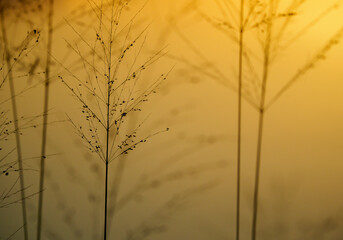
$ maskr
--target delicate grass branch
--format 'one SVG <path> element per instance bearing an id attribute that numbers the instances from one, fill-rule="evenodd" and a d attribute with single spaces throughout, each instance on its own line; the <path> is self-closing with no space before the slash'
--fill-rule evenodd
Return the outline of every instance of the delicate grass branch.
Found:
<path id="1" fill-rule="evenodd" d="M 28 240 L 27 212 L 26 207 L 25 185 L 23 169 L 22 162 L 22 153 L 20 136 L 19 131 L 18 122 L 17 103 L 15 97 L 15 88 L 13 79 L 11 59 L 11 55 L 9 49 L 6 30 L 5 25 L 4 10 L 1 6 L 0 12 L 1 22 L 1 29 L 3 37 L 3 41 L 5 53 L 5 57 L 7 66 L 8 74 L 8 78 L 10 89 L 11 101 L 12 105 L 13 123 L 15 131 L 16 142 L 17 158 L 18 158 L 19 174 L 21 193 L 22 217 L 24 233 L 24 240 Z"/>

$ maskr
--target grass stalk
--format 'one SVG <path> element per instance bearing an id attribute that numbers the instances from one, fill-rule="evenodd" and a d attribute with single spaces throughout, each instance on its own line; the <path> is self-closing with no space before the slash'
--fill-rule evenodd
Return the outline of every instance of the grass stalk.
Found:
<path id="1" fill-rule="evenodd" d="M 258 132 L 257 149 L 256 160 L 255 179 L 253 205 L 253 210 L 252 231 L 252 240 L 256 240 L 257 217 L 258 211 L 258 206 L 259 186 L 260 176 L 261 156 L 262 144 L 263 130 L 264 116 L 264 112 L 262 108 L 259 114 Z"/>
<path id="2" fill-rule="evenodd" d="M 91 152 L 96 153 L 105 165 L 104 193 L 104 205 L 101 209 L 104 219 L 101 239 L 108 239 L 111 220 L 117 209 L 117 198 L 125 164 L 118 159 L 117 168 L 113 173 L 110 168 L 110 163 L 132 151 L 152 137 L 169 129 L 159 131 L 144 138 L 139 138 L 136 133 L 144 121 L 135 128 L 132 132 L 125 135 L 120 133 L 128 114 L 141 111 L 140 105 L 147 101 L 149 96 L 156 90 L 169 74 L 162 74 L 149 86 L 144 90 L 138 92 L 136 88 L 142 72 L 164 55 L 163 49 L 137 66 L 137 61 L 146 40 L 144 36 L 146 29 L 140 32 L 134 39 L 130 38 L 134 17 L 126 24 L 118 26 L 123 11 L 126 5 L 125 1 L 110 1 L 111 5 L 105 8 L 102 2 L 98 5 L 94 1 L 90 4 L 99 21 L 99 28 L 96 32 L 96 38 L 93 46 L 74 27 L 70 25 L 85 47 L 90 49 L 92 53 L 90 61 L 82 54 L 78 45 L 74 46 L 67 41 L 68 46 L 78 55 L 88 76 L 87 80 L 78 77 L 64 67 L 74 80 L 74 84 L 68 84 L 63 77 L 59 76 L 63 84 L 70 90 L 72 94 L 82 105 L 82 112 L 85 117 L 85 126 L 78 124 L 68 117 L 75 130 Z M 130 50 L 139 39 L 141 42 L 139 48 L 135 53 Z M 92 95 L 94 101 L 89 101 L 84 97 L 83 90 Z M 131 62 L 123 58 L 131 51 L 134 55 Z M 113 186 L 109 181 L 109 174 L 115 173 Z M 127 63 L 128 69 L 122 69 L 122 63 Z M 113 207 L 109 205 L 109 197 L 114 203 Z M 108 191 L 114 188 L 114 194 Z M 123 37 L 122 43 L 118 40 Z"/>
<path id="3" fill-rule="evenodd" d="M 107 238 L 107 217 L 108 209 L 107 211 L 108 205 L 108 183 L 109 167 L 108 169 L 109 161 L 109 149 L 110 145 L 109 141 L 110 141 L 109 137 L 110 131 L 110 107 L 111 95 L 112 87 L 111 78 L 112 56 L 112 43 L 113 45 L 112 36 L 113 31 L 114 11 L 114 5 L 115 1 L 113 1 L 112 4 L 110 29 L 109 38 L 108 65 L 108 74 L 107 79 L 108 77 L 107 86 L 107 101 L 106 106 L 107 104 L 106 111 L 106 149 L 105 170 L 106 171 L 105 178 L 105 191 L 104 195 L 105 199 L 104 214 L 104 240 L 108 239 Z"/>
<path id="4" fill-rule="evenodd" d="M 43 111 L 43 126 L 42 139 L 41 152 L 40 169 L 39 192 L 38 214 L 37 231 L 37 240 L 41 239 L 42 222 L 43 204 L 44 179 L 45 171 L 46 151 L 47 133 L 48 115 L 49 99 L 50 81 L 51 53 L 52 46 L 53 24 L 53 16 L 54 0 L 49 0 L 48 9 L 49 7 L 48 20 L 48 36 L 47 53 L 46 57 L 45 78 L 44 102 Z"/>
<path id="5" fill-rule="evenodd" d="M 116 167 L 114 171 L 114 175 L 113 186 L 111 190 L 109 195 L 111 199 L 112 203 L 108 211 L 108 225 L 112 227 L 112 225 L 114 221 L 115 215 L 120 208 L 120 200 L 118 196 L 119 196 L 120 187 L 123 179 L 124 171 L 126 167 L 127 155 L 123 155 L 119 160 Z M 135 120 L 132 116 L 130 119 L 129 117 L 129 129 L 134 129 L 135 127 Z M 110 228 L 109 226 L 107 233 L 108 237 L 110 234 L 111 227 Z"/>
<path id="6" fill-rule="evenodd" d="M 109 143 L 110 123 L 110 97 L 111 93 L 110 80 L 111 74 L 110 76 L 111 70 L 111 65 L 109 62 L 108 72 L 109 70 L 109 75 L 107 97 L 107 121 L 106 130 L 106 152 L 105 169 L 106 173 L 105 174 L 105 191 L 104 195 L 105 199 L 104 214 L 104 240 L 106 240 L 107 228 L 107 212 L 108 188 L 108 179 L 109 167 L 108 169 L 109 161 Z"/>
<path id="7" fill-rule="evenodd" d="M 273 0 L 270 0 L 269 9 L 269 17 L 267 21 L 266 34 L 266 40 L 264 48 L 263 73 L 262 80 L 261 93 L 259 107 L 259 120 L 258 125 L 257 148 L 256 159 L 255 178 L 254 187 L 253 206 L 252 229 L 252 240 L 256 239 L 257 222 L 258 212 L 258 204 L 259 190 L 260 180 L 261 158 L 262 149 L 263 131 L 265 113 L 264 108 L 265 108 L 266 90 L 267 83 L 269 75 L 270 63 L 271 36 L 274 6 Z"/>
<path id="8" fill-rule="evenodd" d="M 24 174 L 23 172 L 22 155 L 20 136 L 18 121 L 18 117 L 17 106 L 15 90 L 14 81 L 13 75 L 11 69 L 11 55 L 9 50 L 6 30 L 4 20 L 5 22 L 4 15 L 4 10 L 2 6 L 0 10 L 1 24 L 1 29 L 3 37 L 3 42 L 5 50 L 5 55 L 6 63 L 8 71 L 8 78 L 10 90 L 12 108 L 14 129 L 16 141 L 17 156 L 18 160 L 19 174 L 21 194 L 22 216 L 23 220 L 24 240 L 28 240 L 28 234 L 27 217 L 25 189 Z"/>
<path id="9" fill-rule="evenodd" d="M 116 167 L 114 175 L 114 179 L 113 183 L 114 185 L 112 189 L 113 189 L 111 194 L 111 199 L 113 202 L 113 203 L 109 209 L 109 220 L 108 222 L 111 227 L 112 221 L 113 223 L 114 216 L 117 211 L 117 204 L 119 192 L 123 176 L 124 171 L 126 164 L 126 156 L 123 156 L 118 162 L 118 166 Z M 110 231 L 110 227 L 108 230 L 108 235 Z"/>
<path id="10" fill-rule="evenodd" d="M 108 193 L 108 161 L 106 161 L 105 168 L 106 168 L 105 183 L 105 201 L 104 205 L 105 203 L 104 210 L 104 240 L 108 239 L 107 238 L 106 233 L 107 235 L 107 207 L 108 203 L 107 205 Z"/>
<path id="11" fill-rule="evenodd" d="M 244 26 L 243 28 L 244 22 L 243 24 L 244 18 L 244 0 L 241 0 L 240 11 L 240 17 L 239 40 L 239 53 L 238 86 L 238 103 L 237 136 L 237 187 L 236 192 L 237 190 L 236 197 L 236 240 L 239 240 L 240 218 L 240 190 L 241 180 L 240 182 L 241 174 L 241 126 L 242 120 L 241 122 L 242 116 L 242 82 L 243 60 L 243 48 Z"/>

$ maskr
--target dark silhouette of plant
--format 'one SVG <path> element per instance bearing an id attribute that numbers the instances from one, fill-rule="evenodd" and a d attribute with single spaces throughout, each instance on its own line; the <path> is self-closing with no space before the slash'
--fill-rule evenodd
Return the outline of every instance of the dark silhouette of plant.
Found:
<path id="1" fill-rule="evenodd" d="M 258 209 L 258 205 L 260 182 L 260 178 L 262 154 L 263 131 L 265 115 L 266 111 L 298 80 L 311 69 L 313 69 L 320 60 L 325 59 L 325 55 L 339 42 L 343 34 L 343 28 L 339 29 L 319 51 L 313 58 L 302 67 L 298 71 L 293 77 L 286 82 L 268 102 L 266 99 L 267 89 L 267 84 L 270 80 L 269 74 L 272 63 L 276 57 L 278 42 L 285 33 L 286 30 L 289 25 L 294 14 L 305 1 L 295 1 L 290 4 L 286 12 L 278 15 L 277 2 L 272 0 L 271 0 L 265 8 L 266 13 L 263 14 L 268 17 L 263 19 L 263 29 L 265 29 L 265 38 L 263 43 L 264 47 L 263 54 L 263 70 L 262 81 L 260 91 L 259 113 L 258 130 L 255 177 L 254 188 L 253 211 L 252 234 L 252 240 L 256 240 Z M 275 29 L 274 26 L 275 22 L 281 19 L 283 20 L 283 26 L 279 29 Z M 306 31 L 308 27 L 306 27 L 301 31 Z"/>
<path id="2" fill-rule="evenodd" d="M 253 205 L 252 240 L 256 239 L 261 166 L 263 134 L 265 114 L 269 108 L 303 76 L 315 67 L 319 61 L 324 60 L 327 53 L 340 41 L 343 34 L 343 28 L 340 28 L 314 56 L 306 63 L 281 87 L 272 96 L 267 98 L 267 86 L 269 81 L 271 81 L 270 70 L 273 64 L 277 59 L 279 53 L 286 50 L 332 11 L 337 8 L 337 4 L 324 10 L 319 16 L 312 20 L 295 34 L 289 34 L 289 27 L 292 25 L 294 17 L 297 16 L 300 9 L 307 1 L 305 0 L 296 0 L 292 1 L 286 6 L 285 10 L 280 9 L 279 1 L 273 0 L 264 2 L 255 0 L 242 3 L 239 10 L 234 3 L 231 4 L 227 1 L 216 1 L 222 12 L 227 11 L 222 18 L 209 16 L 207 13 L 197 9 L 198 13 L 210 24 L 224 33 L 235 43 L 239 45 L 238 74 L 238 83 L 237 85 L 214 64 L 208 64 L 211 62 L 196 48 L 195 43 L 191 41 L 180 31 L 176 29 L 180 36 L 194 53 L 204 62 L 207 63 L 207 67 L 200 67 L 192 62 L 173 56 L 172 57 L 185 63 L 197 72 L 216 80 L 238 93 L 238 122 L 241 123 L 240 103 L 240 99 L 243 99 L 259 113 L 258 130 Z M 260 61 L 252 40 L 242 41 L 248 37 L 243 38 L 247 33 L 252 34 L 262 49 L 262 62 Z M 241 136 L 239 123 L 238 128 L 238 149 L 240 149 Z M 287 36 L 287 39 L 284 45 L 279 43 Z M 258 76 L 258 69 L 261 69 L 262 76 Z M 237 23 L 235 14 L 238 15 L 239 22 L 237 27 Z M 239 179 L 237 179 L 238 184 L 236 189 L 239 189 Z M 238 224 L 238 213 L 235 220 Z M 237 176 L 239 176 L 240 169 L 238 168 Z M 239 192 L 237 192 L 237 199 L 239 199 Z M 239 228 L 235 229 L 238 233 Z"/>
<path id="3" fill-rule="evenodd" d="M 66 69 L 68 73 L 74 82 L 70 82 L 61 75 L 59 77 L 66 87 L 82 106 L 82 112 L 85 122 L 79 124 L 70 118 L 69 119 L 76 132 L 92 152 L 98 155 L 105 165 L 104 198 L 104 225 L 103 238 L 108 239 L 108 187 L 109 165 L 123 155 L 127 154 L 157 134 L 168 130 L 163 130 L 144 137 L 139 137 L 139 131 L 145 120 L 140 123 L 130 134 L 123 134 L 123 128 L 129 116 L 141 111 L 141 105 L 148 100 L 149 96 L 154 93 L 160 85 L 167 77 L 169 73 L 159 75 L 152 83 L 142 90 L 138 88 L 144 72 L 150 65 L 155 63 L 163 54 L 163 50 L 159 51 L 141 64 L 138 59 L 146 40 L 146 28 L 135 37 L 131 37 L 134 18 L 125 24 L 121 23 L 123 11 L 128 2 L 122 1 L 111 1 L 111 5 L 106 8 L 101 4 L 90 2 L 91 6 L 99 21 L 99 26 L 95 34 L 95 40 L 92 44 L 70 24 L 69 25 L 78 36 L 82 44 L 72 44 L 67 41 L 68 46 L 76 53 L 83 64 L 83 74 L 86 74 L 87 78 L 81 77 Z M 93 54 L 86 58 L 81 49 L 84 48 Z"/>
<path id="4" fill-rule="evenodd" d="M 243 44 L 244 38 L 243 40 L 244 34 L 244 0 L 240 0 L 240 16 L 239 39 L 239 50 L 238 83 L 238 103 L 237 110 L 238 108 L 237 131 L 237 182 L 236 205 L 236 240 L 239 240 L 240 220 L 240 185 L 241 179 L 240 181 L 241 171 L 241 126 L 242 120 L 241 122 L 242 116 L 242 86 L 243 64 Z"/>
<path id="5" fill-rule="evenodd" d="M 48 115 L 49 103 L 49 99 L 50 79 L 51 57 L 52 44 L 53 30 L 53 20 L 54 4 L 54 0 L 48 0 L 48 23 L 47 50 L 45 70 L 45 82 L 44 86 L 45 86 L 44 98 L 43 119 L 43 125 L 42 140 L 41 153 L 40 170 L 39 193 L 38 213 L 37 234 L 37 240 L 41 239 L 42 220 L 43 204 L 44 177 L 45 169 L 46 149 L 47 135 Z"/>
<path id="6" fill-rule="evenodd" d="M 23 166 L 22 147 L 20 138 L 21 132 L 20 134 L 19 120 L 17 106 L 15 86 L 13 74 L 13 69 L 26 53 L 30 51 L 32 46 L 32 42 L 38 42 L 37 36 L 40 33 L 36 30 L 33 30 L 27 34 L 27 38 L 23 41 L 22 46 L 18 53 L 15 55 L 11 52 L 6 29 L 5 15 L 10 15 L 11 5 L 9 5 L 7 1 L 0 1 L 0 11 L 1 31 L 3 46 L 5 63 L 4 66 L 6 66 L 6 73 L 0 83 L 0 88 L 4 85 L 7 80 L 9 85 L 10 95 L 10 99 L 12 107 L 12 112 L 13 120 L 9 122 L 13 125 L 13 133 L 15 136 L 16 142 L 16 146 L 15 148 L 17 153 L 18 165 L 17 171 L 19 172 L 20 192 L 21 197 L 22 213 L 24 236 L 25 239 L 28 239 L 27 215 L 26 204 L 26 199 L 27 197 L 25 193 L 26 188 L 24 179 Z M 8 198 L 8 196 L 11 192 L 13 188 L 11 188 L 11 191 L 6 193 L 4 199 Z M 10 169 L 3 170 L 5 175 L 8 174 Z M 12 5 L 19 4 L 15 0 Z M 17 184 L 15 183 L 12 187 L 13 187 Z M 6 131 L 5 134 L 9 134 Z"/>

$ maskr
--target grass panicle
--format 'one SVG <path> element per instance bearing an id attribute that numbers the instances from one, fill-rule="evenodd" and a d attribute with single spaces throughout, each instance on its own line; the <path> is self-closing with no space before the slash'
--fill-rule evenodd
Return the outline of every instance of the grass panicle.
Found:
<path id="1" fill-rule="evenodd" d="M 237 140 L 237 174 L 236 239 L 239 239 L 239 202 L 240 174 L 241 128 L 242 115 L 241 110 L 241 99 L 246 101 L 258 114 L 258 124 L 256 161 L 253 196 L 252 227 L 251 236 L 252 240 L 257 238 L 258 209 L 263 141 L 263 134 L 265 126 L 265 116 L 267 111 L 298 81 L 306 74 L 316 67 L 320 61 L 325 60 L 327 55 L 341 40 L 343 32 L 342 28 L 338 29 L 317 52 L 310 60 L 306 63 L 274 93 L 268 93 L 267 88 L 268 84 L 272 79 L 270 72 L 280 53 L 286 50 L 335 10 L 340 5 L 336 4 L 324 10 L 316 17 L 298 31 L 291 34 L 289 30 L 294 23 L 296 16 L 300 13 L 300 9 L 309 1 L 303 0 L 290 1 L 284 9 L 280 9 L 280 1 L 270 0 L 268 1 L 240 1 L 240 7 L 225 1 L 216 1 L 220 14 L 214 17 L 197 7 L 196 11 L 209 25 L 225 34 L 229 40 L 238 45 L 239 49 L 237 84 L 227 75 L 213 63 L 197 48 L 195 43 L 189 39 L 175 26 L 176 32 L 184 41 L 191 51 L 203 62 L 199 65 L 177 56 L 168 55 L 172 58 L 184 63 L 195 72 L 215 80 L 221 84 L 238 93 L 238 117 Z M 251 40 L 250 34 L 262 49 L 262 57 Z"/>
<path id="2" fill-rule="evenodd" d="M 112 162 L 134 150 L 140 145 L 148 141 L 157 134 L 168 131 L 168 129 L 156 132 L 144 137 L 139 137 L 139 131 L 144 121 L 139 124 L 131 133 L 125 134 L 122 129 L 130 116 L 141 111 L 142 104 L 149 100 L 150 95 L 154 94 L 164 80 L 168 77 L 169 73 L 161 74 L 142 91 L 138 87 L 147 68 L 161 58 L 164 54 L 164 50 L 159 51 L 141 63 L 138 59 L 146 41 L 146 28 L 135 37 L 131 37 L 134 24 L 134 18 L 127 24 L 121 24 L 122 15 L 125 7 L 128 3 L 124 1 L 112 1 L 110 6 L 105 9 L 102 4 L 90 3 L 91 7 L 98 18 L 99 26 L 94 35 L 96 40 L 89 41 L 77 31 L 75 27 L 69 24 L 72 29 L 81 41 L 80 44 L 72 44 L 67 40 L 67 44 L 79 58 L 83 64 L 82 72 L 86 74 L 87 79 L 79 77 L 74 73 L 67 71 L 73 82 L 60 75 L 59 78 L 72 95 L 82 106 L 81 111 L 84 122 L 77 122 L 68 116 L 68 118 L 76 132 L 81 138 L 89 150 L 96 154 L 103 162 L 105 167 L 104 192 L 104 224 L 103 239 L 108 239 L 108 194 L 109 190 L 108 183 L 110 169 L 109 167 Z M 120 183 L 120 173 L 122 166 L 117 166 L 117 180 L 116 185 Z M 83 54 L 82 48 L 92 51 L 92 55 L 88 57 Z M 115 215 L 115 208 L 111 208 L 112 214 Z M 114 187 L 118 189 L 119 185 Z"/>

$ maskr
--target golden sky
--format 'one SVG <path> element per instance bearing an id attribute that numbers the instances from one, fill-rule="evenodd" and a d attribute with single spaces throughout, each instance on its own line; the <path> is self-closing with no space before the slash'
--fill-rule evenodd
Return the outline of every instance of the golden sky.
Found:
<path id="1" fill-rule="evenodd" d="M 123 77 L 129 71 L 133 60 L 136 67 L 163 48 L 163 57 L 147 68 L 134 92 L 138 94 L 162 74 L 166 74 L 172 69 L 166 80 L 148 102 L 142 106 L 142 111 L 132 116 L 123 130 L 128 132 L 147 118 L 140 130 L 141 137 L 169 128 L 170 130 L 157 135 L 128 155 L 117 159 L 110 166 L 110 191 L 116 186 L 116 170 L 121 161 L 125 161 L 125 167 L 119 185 L 118 200 L 119 210 L 110 223 L 110 233 L 117 239 L 200 240 L 235 239 L 236 189 L 237 107 L 238 46 L 234 39 L 238 38 L 239 4 L 238 0 L 134 0 L 124 8 L 119 26 L 124 29 L 118 43 L 132 40 L 148 26 L 141 39 L 129 54 L 117 76 Z M 343 235 L 340 225 L 343 219 L 343 174 L 343 70 L 341 66 L 343 54 L 343 34 L 333 37 L 343 26 L 343 6 L 334 0 L 320 0 L 302 1 L 280 0 L 273 25 L 271 39 L 272 47 L 266 95 L 266 103 L 300 71 L 306 70 L 286 92 L 266 110 L 263 133 L 257 240 L 341 239 Z M 42 239 L 101 239 L 103 222 L 104 163 L 88 150 L 66 118 L 70 117 L 76 122 L 84 123 L 81 106 L 57 76 L 62 77 L 71 84 L 75 84 L 73 74 L 83 81 L 92 73 L 86 71 L 78 54 L 68 45 L 77 46 L 83 57 L 93 62 L 87 43 L 94 43 L 99 19 L 90 8 L 96 1 L 55 1 L 54 23 L 59 27 L 53 31 L 52 52 L 52 78 L 47 147 L 46 180 Z M 244 43 L 246 57 L 243 63 L 243 90 L 250 102 L 244 100 L 242 111 L 241 240 L 250 239 L 258 125 L 258 111 L 251 105 L 258 104 L 263 69 L 265 25 L 255 19 L 259 26 L 252 24 L 246 29 Z M 28 13 L 31 25 L 6 15 L 8 37 L 13 55 L 28 32 L 37 29 L 40 33 L 40 41 L 23 60 L 29 67 L 38 59 L 37 75 L 27 77 L 28 70 L 19 64 L 13 69 L 17 92 L 28 89 L 17 97 L 19 116 L 34 116 L 42 113 L 44 67 L 46 55 L 46 7 L 41 12 Z M 36 235 L 39 158 L 41 139 L 41 117 L 36 120 L 38 127 L 26 129 L 22 136 L 27 192 L 34 195 L 27 200 L 30 239 Z M 14 204 L 7 208 L 0 208 L 0 239 L 5 238 L 21 226 L 21 204 Z M 1 192 L 18 178 L 15 171 L 8 176 L 0 175 Z M 305 2 L 297 9 L 289 11 L 295 16 L 282 17 L 293 2 Z M 9 98 L 8 84 L 0 92 L 2 101 Z M 136 15 L 129 32 L 125 35 L 125 25 Z M 263 12 L 268 1 L 262 1 L 255 10 Z M 11 114 L 10 100 L 0 106 Z M 103 73 L 105 67 L 99 59 L 95 63 Z M 9 147 L 16 143 L 13 137 L 4 146 Z M 24 239 L 20 230 L 12 239 Z M 286 30 L 281 32 L 284 23 L 289 20 Z M 250 6 L 247 2 L 245 14 L 248 15 Z M 112 194 L 108 204 L 113 205 Z M 17 160 L 14 154 L 9 161 Z M 3 57 L 1 65 L 6 66 Z"/>

